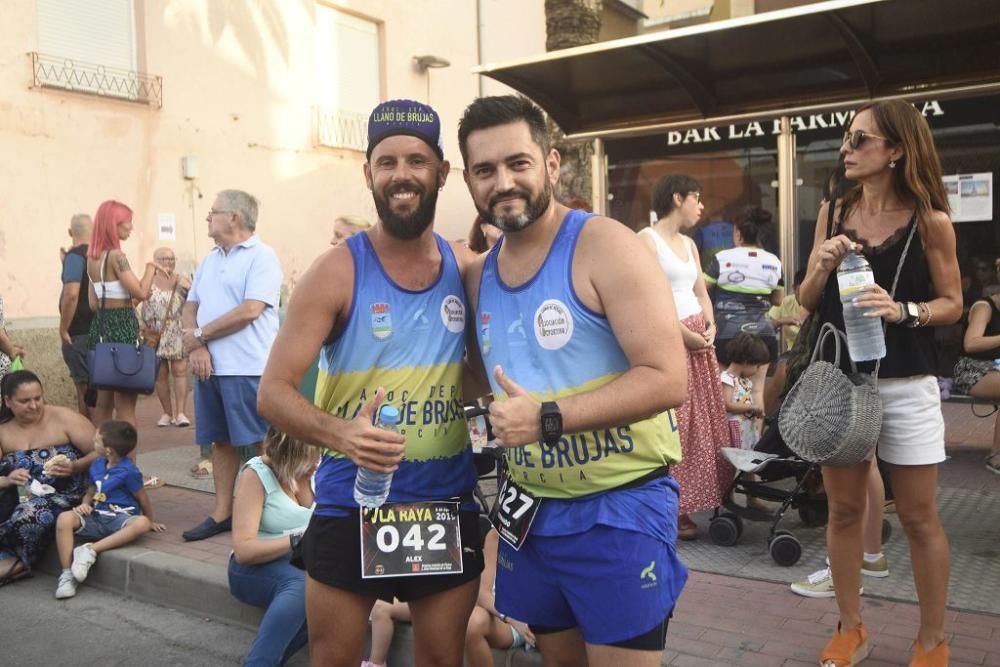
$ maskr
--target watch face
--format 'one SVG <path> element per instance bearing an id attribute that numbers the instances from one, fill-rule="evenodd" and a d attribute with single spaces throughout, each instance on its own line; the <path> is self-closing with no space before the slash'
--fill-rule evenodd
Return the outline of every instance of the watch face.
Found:
<path id="1" fill-rule="evenodd" d="M 919 316 L 919 309 L 916 303 L 908 302 L 906 306 L 908 316 L 915 318 Z"/>
<path id="2" fill-rule="evenodd" d="M 543 430 L 547 433 L 557 432 L 561 427 L 561 415 L 545 415 L 543 418 Z"/>

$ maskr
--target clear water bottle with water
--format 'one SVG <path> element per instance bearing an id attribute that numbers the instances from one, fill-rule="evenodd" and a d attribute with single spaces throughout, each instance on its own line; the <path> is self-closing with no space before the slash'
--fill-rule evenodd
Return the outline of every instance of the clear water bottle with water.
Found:
<path id="1" fill-rule="evenodd" d="M 393 475 L 392 473 L 383 473 L 359 467 L 356 477 L 353 495 L 356 502 L 363 508 L 377 508 L 384 504 L 388 496 Z M 398 409 L 391 405 L 383 405 L 379 411 L 376 424 L 379 428 L 397 433 L 401 417 Z"/>
<path id="2" fill-rule="evenodd" d="M 869 287 L 875 284 L 873 272 L 868 262 L 861 253 L 851 252 L 844 258 L 839 267 L 837 276 L 850 357 L 855 362 L 875 360 L 883 358 L 886 352 L 883 327 L 881 318 L 866 317 L 864 311 L 853 304 L 853 299 L 859 296 Z"/>

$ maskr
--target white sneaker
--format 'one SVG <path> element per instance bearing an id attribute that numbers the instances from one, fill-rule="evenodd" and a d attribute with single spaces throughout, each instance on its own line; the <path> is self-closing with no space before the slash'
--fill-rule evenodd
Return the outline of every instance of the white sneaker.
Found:
<path id="1" fill-rule="evenodd" d="M 77 582 L 81 582 L 85 581 L 90 569 L 96 561 L 97 555 L 93 550 L 91 544 L 88 543 L 75 548 L 73 552 L 73 561 L 71 567 L 72 575 Z"/>
<path id="2" fill-rule="evenodd" d="M 55 592 L 56 599 L 67 599 L 75 596 L 77 589 L 77 583 L 72 573 L 64 570 L 59 576 L 57 588 Z"/>
<path id="3" fill-rule="evenodd" d="M 862 564 L 861 575 L 879 578 L 884 578 L 889 576 L 889 570 L 886 556 L 883 553 L 877 561 L 870 561 L 866 558 L 863 558 Z M 828 555 L 825 561 L 828 568 L 831 565 Z"/>
<path id="4" fill-rule="evenodd" d="M 813 573 L 808 576 L 807 580 L 791 584 L 791 590 L 795 593 L 804 597 L 817 598 L 830 598 L 835 597 L 835 593 L 831 570 L 828 567 Z M 861 586 L 858 594 L 863 594 L 864 590 Z"/>

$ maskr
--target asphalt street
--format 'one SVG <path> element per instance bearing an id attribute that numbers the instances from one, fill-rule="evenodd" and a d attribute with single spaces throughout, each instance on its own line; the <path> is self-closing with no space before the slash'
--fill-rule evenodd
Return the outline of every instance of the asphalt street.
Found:
<path id="1" fill-rule="evenodd" d="M 116 667 L 206 667 L 239 665 L 254 636 L 249 629 L 130 599 L 82 585 L 76 597 L 63 601 L 54 599 L 55 577 L 39 574 L 33 578 L 0 588 L 0 607 L 4 609 L 0 629 L 1 663 L 7 665 L 61 665 Z M 306 651 L 302 651 L 286 664 L 290 667 L 303 667 L 309 663 Z"/>

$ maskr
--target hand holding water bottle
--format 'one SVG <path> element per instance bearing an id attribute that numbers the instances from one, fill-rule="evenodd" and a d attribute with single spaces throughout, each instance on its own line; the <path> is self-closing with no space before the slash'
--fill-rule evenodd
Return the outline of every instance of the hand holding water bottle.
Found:
<path id="1" fill-rule="evenodd" d="M 396 470 L 405 450 L 405 436 L 401 434 L 379 428 L 373 424 L 374 416 L 382 402 L 385 394 L 384 388 L 380 386 L 372 398 L 345 427 L 339 434 L 335 448 L 358 466 L 380 472 L 392 472 Z"/>
<path id="2" fill-rule="evenodd" d="M 853 242 L 845 235 L 841 234 L 828 239 L 821 244 L 817 252 L 817 256 L 819 267 L 823 272 L 828 273 L 835 271 L 846 256 L 852 252 L 861 251 L 861 246 Z"/>

